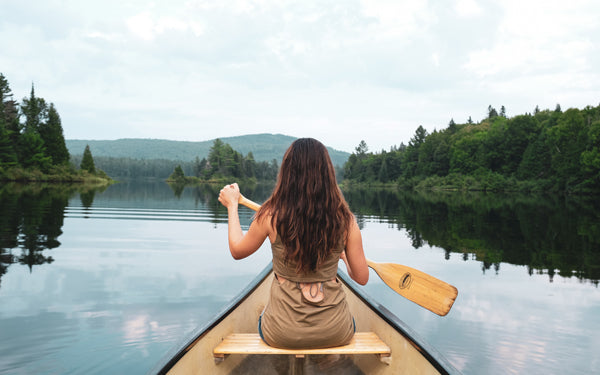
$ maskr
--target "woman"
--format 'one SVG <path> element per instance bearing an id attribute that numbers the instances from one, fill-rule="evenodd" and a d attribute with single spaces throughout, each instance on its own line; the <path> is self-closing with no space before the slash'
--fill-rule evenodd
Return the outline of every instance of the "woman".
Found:
<path id="1" fill-rule="evenodd" d="M 367 284 L 369 273 L 363 250 L 361 234 L 358 225 L 337 185 L 334 168 L 324 145 L 315 139 L 303 138 L 293 142 L 284 155 L 275 188 L 271 196 L 261 207 L 245 235 L 241 228 L 238 213 L 238 202 L 240 194 L 237 184 L 227 185 L 220 191 L 219 200 L 228 210 L 228 235 L 230 252 L 235 259 L 242 259 L 254 253 L 268 236 L 271 243 L 275 278 L 271 287 L 269 302 L 259 320 L 259 332 L 264 341 L 271 346 L 293 349 L 330 347 L 347 344 L 355 332 L 354 322 L 349 310 L 341 284 L 336 278 L 338 262 L 342 258 L 351 278 L 361 285 Z"/>

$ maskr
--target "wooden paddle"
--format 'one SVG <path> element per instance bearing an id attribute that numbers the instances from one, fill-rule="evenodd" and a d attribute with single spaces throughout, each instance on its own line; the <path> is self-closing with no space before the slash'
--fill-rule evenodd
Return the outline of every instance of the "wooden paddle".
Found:
<path id="1" fill-rule="evenodd" d="M 367 263 L 387 285 L 399 294 L 411 301 L 441 316 L 445 316 L 450 310 L 457 296 L 458 292 L 456 288 L 449 284 L 423 272 L 407 266 L 391 263 L 378 263 L 367 259 Z M 255 211 L 259 210 L 261 206 L 241 195 L 239 201 L 239 203 Z"/>

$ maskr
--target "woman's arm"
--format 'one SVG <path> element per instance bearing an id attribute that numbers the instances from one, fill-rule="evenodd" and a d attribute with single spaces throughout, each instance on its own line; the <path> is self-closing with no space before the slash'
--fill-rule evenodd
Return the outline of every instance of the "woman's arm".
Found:
<path id="1" fill-rule="evenodd" d="M 355 281 L 361 285 L 365 285 L 368 281 L 369 277 L 369 272 L 367 262 L 364 253 L 361 233 L 356 220 L 353 220 L 349 230 L 348 239 L 345 251 L 342 253 L 341 258 L 346 265 L 349 276 Z"/>
<path id="2" fill-rule="evenodd" d="M 238 211 L 238 204 L 240 193 L 237 183 L 226 185 L 220 192 L 218 200 L 228 209 L 228 239 L 230 252 L 234 259 L 242 259 L 254 253 L 263 243 L 268 234 L 268 229 L 264 219 L 261 224 L 253 220 L 248 231 L 245 235 L 241 228 Z"/>

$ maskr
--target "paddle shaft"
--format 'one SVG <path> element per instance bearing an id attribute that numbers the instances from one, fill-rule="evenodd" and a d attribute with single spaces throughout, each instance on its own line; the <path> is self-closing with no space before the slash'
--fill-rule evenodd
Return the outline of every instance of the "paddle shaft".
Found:
<path id="1" fill-rule="evenodd" d="M 450 310 L 458 293 L 457 289 L 453 286 L 449 284 L 423 272 L 407 266 L 391 263 L 378 263 L 367 259 L 367 263 L 389 287 L 399 294 L 413 302 L 441 316 L 445 316 Z M 261 205 L 252 201 L 240 194 L 239 203 L 255 211 L 259 210 Z"/>

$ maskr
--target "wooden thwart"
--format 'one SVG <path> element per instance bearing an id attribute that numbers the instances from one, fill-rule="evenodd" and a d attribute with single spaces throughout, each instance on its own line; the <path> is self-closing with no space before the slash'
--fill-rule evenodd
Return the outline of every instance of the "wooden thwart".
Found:
<path id="1" fill-rule="evenodd" d="M 374 354 L 379 356 L 382 361 L 389 362 L 391 355 L 391 349 L 374 332 L 356 332 L 351 342 L 347 345 L 329 348 L 313 349 L 284 349 L 268 346 L 260 337 L 258 333 L 235 333 L 228 336 L 214 349 L 213 354 L 216 361 L 223 360 L 227 354 L 273 354 L 294 355 L 299 358 L 309 355 L 338 354 Z"/>

